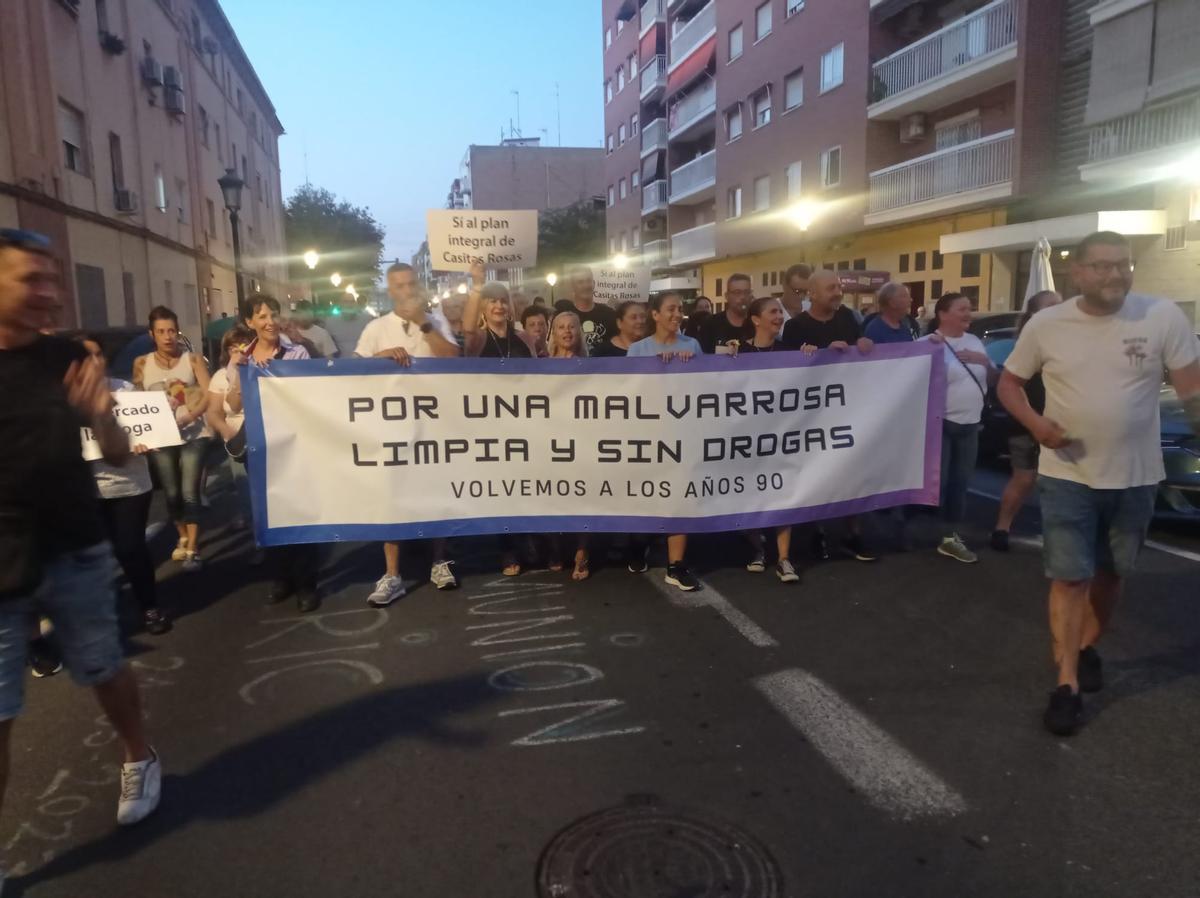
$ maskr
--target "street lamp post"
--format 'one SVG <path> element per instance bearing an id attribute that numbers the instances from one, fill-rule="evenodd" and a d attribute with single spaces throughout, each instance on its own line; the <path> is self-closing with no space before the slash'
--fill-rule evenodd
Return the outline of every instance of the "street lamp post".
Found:
<path id="1" fill-rule="evenodd" d="M 231 222 L 234 259 L 236 294 L 238 303 L 238 316 L 242 316 L 245 305 L 245 297 L 242 276 L 242 265 L 239 220 L 239 215 L 241 204 L 241 196 L 245 183 L 238 175 L 236 169 L 230 167 L 218 181 Z"/>
<path id="2" fill-rule="evenodd" d="M 555 300 L 554 299 L 554 289 L 558 279 L 555 273 L 552 272 L 547 274 L 545 279 L 550 288 L 550 294 L 551 292 L 550 301 L 551 307 L 553 308 Z"/>
<path id="3" fill-rule="evenodd" d="M 319 263 L 320 258 L 318 252 L 314 249 L 310 249 L 303 254 L 303 260 L 310 271 L 314 271 Z M 310 275 L 310 300 L 316 307 L 315 280 L 314 276 Z"/>

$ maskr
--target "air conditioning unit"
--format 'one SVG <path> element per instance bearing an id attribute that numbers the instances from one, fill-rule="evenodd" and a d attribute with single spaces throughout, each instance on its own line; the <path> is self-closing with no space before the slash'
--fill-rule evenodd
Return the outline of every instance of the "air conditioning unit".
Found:
<path id="1" fill-rule="evenodd" d="M 161 65 L 152 57 L 147 57 L 142 60 L 141 69 L 141 76 L 144 84 L 151 87 L 161 86 L 163 82 L 163 73 Z"/>
<path id="2" fill-rule="evenodd" d="M 114 205 L 118 213 L 131 214 L 137 212 L 138 202 L 138 198 L 136 193 L 128 189 L 115 189 L 114 200 Z"/>
<path id="3" fill-rule="evenodd" d="M 181 89 L 182 85 L 181 74 L 178 68 L 173 66 L 163 67 L 162 76 L 163 85 L 168 88 Z"/>
<path id="4" fill-rule="evenodd" d="M 645 232 L 656 232 L 660 230 L 662 226 L 662 219 L 658 218 L 652 218 L 645 220 L 642 227 Z"/>
<path id="5" fill-rule="evenodd" d="M 167 88 L 164 99 L 164 105 L 168 113 L 175 115 L 181 115 L 185 114 L 184 94 L 182 90 L 178 88 Z"/>
<path id="6" fill-rule="evenodd" d="M 899 131 L 899 138 L 902 143 L 910 143 L 919 141 L 924 138 L 927 132 L 927 118 L 922 112 L 904 117 L 900 122 Z"/>

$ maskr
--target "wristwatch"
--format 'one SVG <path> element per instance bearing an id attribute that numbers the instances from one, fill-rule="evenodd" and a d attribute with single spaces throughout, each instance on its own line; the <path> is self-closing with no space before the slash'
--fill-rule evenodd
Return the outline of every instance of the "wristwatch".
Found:
<path id="1" fill-rule="evenodd" d="M 433 331 L 434 325 L 430 321 L 426 321 L 421 324 L 419 329 L 422 333 L 427 334 Z"/>

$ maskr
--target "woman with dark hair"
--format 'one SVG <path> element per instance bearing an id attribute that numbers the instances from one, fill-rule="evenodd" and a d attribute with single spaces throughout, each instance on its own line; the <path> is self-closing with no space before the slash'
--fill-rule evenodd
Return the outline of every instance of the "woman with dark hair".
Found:
<path id="1" fill-rule="evenodd" d="M 1009 417 L 1008 445 L 1012 474 L 1001 498 L 997 520 L 989 543 L 994 550 L 1004 552 L 1009 551 L 1009 532 L 1017 514 L 1036 485 L 1040 447 L 1037 441 L 1014 417 Z M 1029 298 L 1017 327 L 1017 336 L 1034 315 L 1047 308 L 1062 303 L 1063 299 L 1056 291 L 1040 291 Z M 1040 373 L 1033 376 L 1024 387 L 1031 406 L 1040 414 L 1044 413 L 1046 397 L 1044 384 Z"/>
<path id="2" fill-rule="evenodd" d="M 184 570 L 192 573 L 201 569 L 202 562 L 199 552 L 199 526 L 202 506 L 200 498 L 204 461 L 212 434 L 205 420 L 209 376 L 204 357 L 183 349 L 176 314 L 169 308 L 158 306 L 150 311 L 149 331 L 155 345 L 155 351 L 135 359 L 131 381 L 141 391 L 165 391 L 175 412 L 183 444 L 155 450 L 149 456 L 166 499 L 168 510 L 178 532 L 178 543 L 172 554 L 172 560 L 182 561 Z"/>
<path id="3" fill-rule="evenodd" d="M 980 339 L 966 331 L 973 315 L 970 300 L 959 292 L 943 294 L 935 306 L 936 331 L 921 339 L 943 343 L 947 378 L 947 406 L 944 414 L 941 465 L 941 510 L 946 529 L 937 553 L 965 563 L 974 563 L 979 559 L 965 544 L 956 530 L 965 521 L 967 488 L 977 460 L 979 431 L 989 383 L 998 379 L 998 371 L 991 362 Z"/>
<path id="4" fill-rule="evenodd" d="M 208 398 L 208 420 L 215 431 L 227 444 L 235 438 L 243 425 L 244 413 L 238 367 L 243 362 L 247 349 L 255 337 L 254 331 L 239 322 L 228 330 L 221 339 L 219 365 L 210 382 Z M 248 527 L 252 519 L 249 484 L 244 460 L 240 461 L 231 455 L 229 460 L 243 525 Z"/>
<path id="5" fill-rule="evenodd" d="M 152 635 L 163 635 L 172 629 L 170 620 L 159 608 L 157 600 L 155 566 L 145 537 L 152 495 L 152 484 L 145 455 L 150 451 L 143 445 L 134 443 L 131 455 L 124 465 L 114 466 L 100 459 L 90 462 L 100 498 L 100 508 L 105 530 L 119 565 L 141 610 L 145 630 Z M 96 340 L 84 334 L 79 340 L 90 355 L 104 363 L 102 348 Z M 107 382 L 112 393 L 135 390 L 134 384 L 110 376 Z"/>
<path id="6" fill-rule="evenodd" d="M 630 300 L 622 303 L 616 307 L 617 323 L 617 333 L 611 340 L 600 343 L 591 354 L 595 357 L 625 357 L 631 345 L 645 337 L 646 319 L 646 308 L 640 301 Z"/>

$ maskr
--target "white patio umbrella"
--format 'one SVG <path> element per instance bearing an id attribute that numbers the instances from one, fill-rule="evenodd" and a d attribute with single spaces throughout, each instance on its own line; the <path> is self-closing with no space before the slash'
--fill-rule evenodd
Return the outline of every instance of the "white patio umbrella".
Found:
<path id="1" fill-rule="evenodd" d="M 1040 292 L 1055 289 L 1054 281 L 1050 261 L 1052 248 L 1046 237 L 1041 237 L 1033 250 L 1029 280 L 1025 294 L 1025 303 L 1034 295 Z"/>

